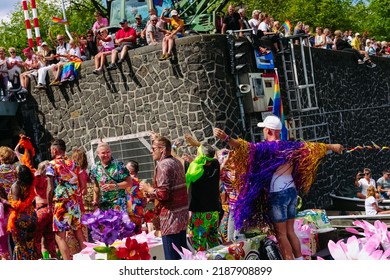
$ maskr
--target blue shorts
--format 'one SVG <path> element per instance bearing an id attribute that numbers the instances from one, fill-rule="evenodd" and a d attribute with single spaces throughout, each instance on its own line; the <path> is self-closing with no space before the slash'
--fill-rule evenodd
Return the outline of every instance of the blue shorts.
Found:
<path id="1" fill-rule="evenodd" d="M 276 192 L 271 192 L 269 195 L 269 202 L 268 200 L 269 208 L 269 214 L 270 218 L 273 223 L 278 222 L 286 222 L 287 220 L 295 218 L 296 214 L 297 198 L 297 191 L 295 187 L 291 187 L 282 191 Z"/>

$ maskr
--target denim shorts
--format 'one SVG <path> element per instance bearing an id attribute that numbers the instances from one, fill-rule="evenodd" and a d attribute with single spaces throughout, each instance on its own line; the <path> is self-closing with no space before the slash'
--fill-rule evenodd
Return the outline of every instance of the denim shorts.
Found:
<path id="1" fill-rule="evenodd" d="M 269 202 L 268 200 L 269 208 L 269 215 L 272 222 L 286 222 L 287 220 L 295 218 L 296 214 L 297 198 L 297 191 L 295 187 L 291 187 L 282 191 L 276 192 L 271 192 L 269 195 Z"/>

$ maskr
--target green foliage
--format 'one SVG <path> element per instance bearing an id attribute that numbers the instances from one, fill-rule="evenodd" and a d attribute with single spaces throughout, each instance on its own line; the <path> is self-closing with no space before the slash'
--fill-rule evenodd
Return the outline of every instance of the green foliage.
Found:
<path id="1" fill-rule="evenodd" d="M 374 36 L 379 40 L 390 40 L 390 0 L 286 0 L 246 0 L 242 1 L 230 1 L 222 11 L 226 12 L 228 5 L 232 4 L 238 7 L 243 7 L 247 8 L 247 14 L 250 19 L 253 9 L 258 9 L 267 13 L 275 19 L 283 22 L 288 18 L 294 27 L 299 20 L 306 24 L 310 25 L 312 30 L 317 26 L 327 27 L 334 31 L 338 29 L 342 30 L 351 29 L 355 32 L 361 32 L 368 31 L 370 36 Z M 88 29 L 92 27 L 94 20 L 93 14 L 95 10 L 100 11 L 103 15 L 107 16 L 107 11 L 101 0 L 64 0 L 66 7 L 66 16 L 70 24 L 68 28 L 72 34 L 85 34 Z M 18 3 L 8 22 L 0 22 L 0 38 L 1 46 L 8 48 L 12 46 L 17 48 L 19 52 L 27 45 L 27 37 L 23 13 L 20 2 Z M 46 0 L 37 0 L 37 8 L 39 19 L 41 38 L 46 41 L 54 47 L 55 42 L 50 39 L 50 33 L 54 39 L 58 33 L 65 34 L 65 25 L 53 25 L 51 18 L 54 16 L 63 18 L 61 1 L 55 0 L 50 1 Z"/>
<path id="2" fill-rule="evenodd" d="M 329 28 L 333 31 L 338 29 L 342 30 L 351 29 L 355 32 L 361 32 L 368 31 L 370 35 L 382 40 L 390 41 L 390 0 L 247 0 L 243 1 L 230 1 L 223 10 L 226 11 L 228 5 L 233 4 L 237 7 L 247 7 L 247 14 L 250 19 L 252 10 L 257 9 L 267 13 L 275 19 L 283 22 L 288 18 L 294 27 L 299 20 L 311 26 L 312 32 L 317 25 L 325 28 Z"/>
<path id="3" fill-rule="evenodd" d="M 78 33 L 78 35 L 85 34 L 87 30 L 91 28 L 95 20 L 93 14 L 96 9 L 104 13 L 106 13 L 105 7 L 102 6 L 100 0 L 65 0 L 66 12 L 66 19 L 70 22 L 68 29 L 74 39 Z M 52 21 L 52 17 L 56 17 L 63 18 L 63 14 L 61 1 L 36 0 L 37 10 L 41 37 L 42 41 L 46 41 L 50 46 L 55 46 L 55 38 L 57 34 L 66 34 L 64 24 L 54 24 Z M 7 49 L 10 47 L 15 47 L 20 55 L 22 49 L 28 45 L 27 40 L 27 35 L 23 11 L 20 3 L 18 3 L 13 11 L 9 20 L 0 22 L 0 39 L 1 45 Z M 31 20 L 34 44 L 35 42 L 35 37 L 32 19 L 32 12 L 30 11 L 29 16 Z"/>

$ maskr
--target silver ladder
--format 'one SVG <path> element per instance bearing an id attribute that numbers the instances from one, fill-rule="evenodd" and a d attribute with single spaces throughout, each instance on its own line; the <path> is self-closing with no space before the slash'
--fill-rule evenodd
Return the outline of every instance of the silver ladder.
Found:
<path id="1" fill-rule="evenodd" d="M 290 109 L 292 111 L 298 111 L 303 112 L 318 109 L 318 103 L 316 91 L 312 57 L 310 47 L 305 47 L 305 43 L 307 40 L 308 35 L 304 34 L 285 37 L 290 47 L 288 52 L 285 48 L 284 50 L 282 43 L 282 59 L 284 75 L 289 103 Z M 300 61 L 299 61 L 294 46 L 295 41 L 299 42 Z"/>
<path id="2" fill-rule="evenodd" d="M 318 103 L 311 50 L 308 38 L 309 36 L 305 34 L 298 34 L 300 35 L 289 36 L 285 38 L 288 42 L 289 48 L 289 52 L 282 48 L 282 60 L 287 96 L 289 102 L 290 116 L 289 121 L 290 126 L 289 130 L 291 136 L 297 140 L 329 142 L 330 140 L 329 127 L 324 112 L 318 107 Z M 295 41 L 299 43 L 298 48 L 294 48 Z"/>

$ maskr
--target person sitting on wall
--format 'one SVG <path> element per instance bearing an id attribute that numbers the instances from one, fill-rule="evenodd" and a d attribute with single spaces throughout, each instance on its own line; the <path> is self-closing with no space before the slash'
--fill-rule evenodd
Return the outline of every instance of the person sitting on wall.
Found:
<path id="1" fill-rule="evenodd" d="M 97 35 L 98 40 L 99 38 L 99 44 L 101 47 L 100 52 L 94 57 L 95 65 L 95 70 L 92 72 L 98 76 L 101 72 L 105 62 L 105 57 L 110 54 L 112 53 L 112 51 L 115 47 L 114 43 L 114 39 L 108 34 L 108 29 L 103 27 Z"/>
<path id="2" fill-rule="evenodd" d="M 62 70 L 63 65 L 68 62 L 69 62 L 68 52 L 70 51 L 70 44 L 66 43 L 65 38 L 65 36 L 61 34 L 58 34 L 56 38 L 58 44 L 56 48 L 56 57 L 58 61 L 58 63 L 52 65 L 51 69 L 55 78 L 51 81 L 50 86 L 57 86 L 61 85 L 60 78 Z"/>
<path id="3" fill-rule="evenodd" d="M 51 69 L 54 64 L 58 63 L 58 61 L 56 58 L 56 52 L 55 50 L 51 50 L 46 42 L 42 42 L 41 45 L 42 50 L 43 48 L 43 59 L 45 60 L 46 64 L 45 66 L 38 69 L 38 84 L 35 89 L 46 89 L 46 79 L 48 71 Z"/>
<path id="4" fill-rule="evenodd" d="M 131 26 L 132 28 L 136 30 L 136 36 L 137 34 L 136 43 L 136 47 L 141 47 L 146 45 L 145 33 L 146 29 L 145 30 L 146 26 L 144 22 L 143 24 L 142 17 L 139 13 L 135 17 L 135 21 Z"/>
<path id="5" fill-rule="evenodd" d="M 178 17 L 178 13 L 176 10 L 172 10 L 171 13 L 171 18 L 167 18 L 163 15 L 168 12 L 169 9 L 165 8 L 162 13 L 161 16 L 161 20 L 165 22 L 171 26 L 171 29 L 169 33 L 166 33 L 162 43 L 162 56 L 158 59 L 160 60 L 164 60 L 168 59 L 172 57 L 172 52 L 175 41 L 176 38 L 180 38 L 184 36 L 184 21 Z"/>
<path id="6" fill-rule="evenodd" d="M 30 47 L 28 47 L 23 50 L 23 53 L 26 58 L 25 63 L 24 61 L 23 66 L 25 70 L 20 76 L 22 89 L 21 91 L 23 94 L 27 93 L 27 89 L 29 85 L 30 79 L 33 76 L 37 76 L 38 72 L 39 67 L 40 69 L 40 64 L 37 56 L 34 52 Z"/>
<path id="7" fill-rule="evenodd" d="M 266 45 L 273 51 L 276 53 L 280 53 L 279 41 L 280 35 L 279 31 L 274 32 L 271 28 L 270 23 L 270 19 L 269 15 L 265 13 L 263 16 L 263 20 L 260 24 L 258 30 L 260 30 L 263 32 L 264 36 L 261 37 L 261 39 L 264 43 Z"/>
<path id="8" fill-rule="evenodd" d="M 150 18 L 150 24 L 147 25 L 146 30 L 146 40 L 149 46 L 150 45 L 156 45 L 162 41 L 164 37 L 164 34 L 168 32 L 168 31 L 157 26 L 158 20 L 157 16 L 155 15 L 151 15 Z"/>
<path id="9" fill-rule="evenodd" d="M 115 64 L 117 57 L 118 53 L 120 53 L 119 58 L 119 59 L 116 64 L 121 64 L 124 60 L 126 55 L 127 55 L 128 50 L 131 49 L 135 48 L 137 35 L 135 29 L 129 26 L 128 23 L 127 19 L 122 19 L 119 24 L 123 27 L 119 30 L 118 30 L 115 36 L 115 43 L 117 46 L 116 48 L 112 50 L 111 57 L 111 63 L 107 68 L 107 70 L 113 70 L 117 68 Z"/>
<path id="10" fill-rule="evenodd" d="M 260 40 L 261 37 L 265 35 L 263 33 L 261 30 L 257 30 L 260 23 L 258 10 L 256 10 L 252 13 L 252 17 L 254 17 L 249 21 L 247 20 L 246 15 L 246 9 L 242 8 L 238 10 L 240 15 L 244 30 L 252 29 L 252 31 L 250 32 L 243 32 L 243 34 L 251 44 L 254 49 L 258 49 L 259 50 L 261 55 L 266 55 L 270 53 L 270 50 L 263 46 Z"/>
<path id="11" fill-rule="evenodd" d="M 353 54 L 359 65 L 360 64 L 366 64 L 367 67 L 372 68 L 376 67 L 376 64 L 372 63 L 369 56 L 367 52 L 363 51 L 359 51 L 355 49 L 353 49 L 351 45 L 346 41 L 342 39 L 343 33 L 339 30 L 334 31 L 335 39 L 336 50 L 344 51 L 345 52 L 349 52 Z"/>

